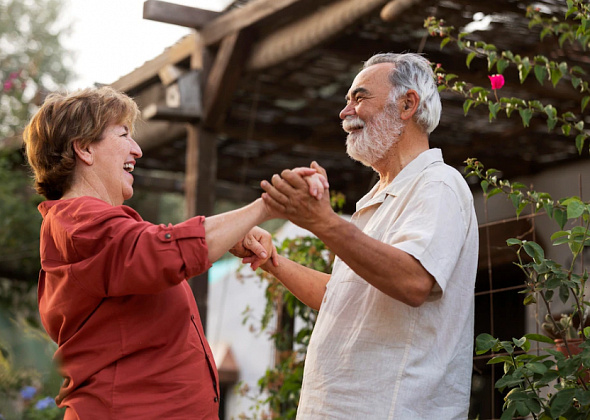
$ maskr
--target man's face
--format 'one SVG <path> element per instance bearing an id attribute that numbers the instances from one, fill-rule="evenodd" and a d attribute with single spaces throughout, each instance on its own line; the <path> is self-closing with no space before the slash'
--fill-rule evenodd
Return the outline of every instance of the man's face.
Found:
<path id="1" fill-rule="evenodd" d="M 396 102 L 392 103 L 389 99 L 391 84 L 388 79 L 389 72 L 393 69 L 394 65 L 390 63 L 382 63 L 367 68 L 360 72 L 355 79 L 347 95 L 347 106 L 340 112 L 343 128 L 348 134 L 347 141 L 347 152 L 351 158 L 359 161 L 367 166 L 372 166 L 383 158 L 392 145 L 398 140 L 404 125 L 400 117 Z"/>
<path id="2" fill-rule="evenodd" d="M 404 124 L 400 117 L 398 109 L 393 105 L 387 105 L 381 112 L 366 123 L 358 117 L 352 117 L 348 118 L 343 121 L 343 128 L 349 133 L 347 139 L 347 153 L 351 158 L 360 162 L 367 166 L 374 167 L 376 163 L 383 159 L 391 147 L 399 140 Z M 360 130 L 349 131 L 348 128 L 362 125 L 364 128 Z"/>

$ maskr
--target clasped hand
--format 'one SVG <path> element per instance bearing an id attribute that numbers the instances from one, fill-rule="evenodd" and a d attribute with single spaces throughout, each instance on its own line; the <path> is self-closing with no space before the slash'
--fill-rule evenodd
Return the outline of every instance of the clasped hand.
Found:
<path id="1" fill-rule="evenodd" d="M 326 172 L 317 162 L 312 162 L 310 168 L 296 168 L 292 170 L 284 170 L 280 175 L 274 175 L 271 180 L 272 184 L 267 181 L 262 181 L 261 186 L 265 192 L 261 195 L 265 204 L 274 217 L 285 218 L 302 227 L 310 230 L 314 223 L 321 221 L 331 209 L 328 190 L 329 186 Z"/>

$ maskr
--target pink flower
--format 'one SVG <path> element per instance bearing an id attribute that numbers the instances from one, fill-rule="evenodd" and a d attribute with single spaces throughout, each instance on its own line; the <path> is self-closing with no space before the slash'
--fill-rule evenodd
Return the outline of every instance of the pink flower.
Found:
<path id="1" fill-rule="evenodd" d="M 492 89 L 498 89 L 502 88 L 505 82 L 503 75 L 499 74 L 494 74 L 496 75 L 490 75 L 488 76 L 490 80 Z"/>
<path id="2" fill-rule="evenodd" d="M 13 84 L 11 80 L 9 80 L 4 82 L 3 87 L 4 91 L 7 92 L 10 90 L 11 90 Z"/>

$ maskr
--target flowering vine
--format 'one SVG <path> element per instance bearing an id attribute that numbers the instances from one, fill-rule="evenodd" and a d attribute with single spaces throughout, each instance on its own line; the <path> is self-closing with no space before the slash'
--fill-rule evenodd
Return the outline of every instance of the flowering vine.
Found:
<path id="1" fill-rule="evenodd" d="M 440 64 L 434 68 L 439 84 L 439 91 L 447 89 L 465 97 L 463 109 L 466 116 L 470 108 L 484 104 L 488 105 L 490 121 L 497 118 L 499 112 L 504 111 L 509 118 L 515 110 L 519 113 L 524 127 L 528 127 L 534 114 L 544 114 L 549 132 L 559 127 L 564 135 L 568 136 L 574 134 L 577 149 L 581 154 L 586 140 L 590 135 L 585 126 L 583 114 L 590 101 L 590 87 L 584 70 L 578 66 L 569 66 L 567 62 L 557 62 L 540 55 L 531 58 L 518 55 L 508 50 L 500 51 L 492 44 L 468 39 L 468 33 L 455 34 L 455 27 L 446 26 L 444 21 L 435 17 L 428 17 L 424 23 L 430 35 L 442 37 L 441 48 L 452 42 L 462 51 L 467 52 L 466 64 L 468 68 L 475 57 L 486 58 L 490 73 L 495 67 L 497 74 L 489 76 L 494 92 L 495 101 L 489 99 L 490 90 L 480 86 L 469 87 L 464 81 L 454 81 L 458 76 L 454 74 L 447 74 Z M 562 80 L 569 81 L 574 89 L 581 94 L 579 115 L 570 111 L 561 113 L 552 104 L 544 104 L 540 101 L 509 97 L 498 98 L 496 90 L 500 88 L 500 80 L 504 80 L 503 73 L 512 64 L 518 69 L 519 83 L 523 83 L 531 73 L 542 86 L 548 81 L 555 87 Z M 584 50 L 590 46 L 590 21 L 588 17 L 590 6 L 581 0 L 567 0 L 569 9 L 566 17 L 573 17 L 581 22 L 580 24 L 561 24 L 552 19 L 542 17 L 538 8 L 528 7 L 526 15 L 530 22 L 530 27 L 543 26 L 540 35 L 541 40 L 549 34 L 558 35 L 560 47 L 566 42 L 579 42 Z"/>

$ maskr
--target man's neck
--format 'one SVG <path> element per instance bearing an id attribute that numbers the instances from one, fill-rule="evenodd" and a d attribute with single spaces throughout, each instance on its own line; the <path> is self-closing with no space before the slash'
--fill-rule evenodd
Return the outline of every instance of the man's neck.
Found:
<path id="1" fill-rule="evenodd" d="M 376 193 L 381 191 L 390 184 L 401 171 L 412 161 L 422 153 L 429 149 L 428 137 L 424 132 L 419 135 L 415 135 L 411 137 L 406 135 L 391 147 L 384 158 L 374 164 L 372 168 L 380 174 L 379 186 Z"/>

